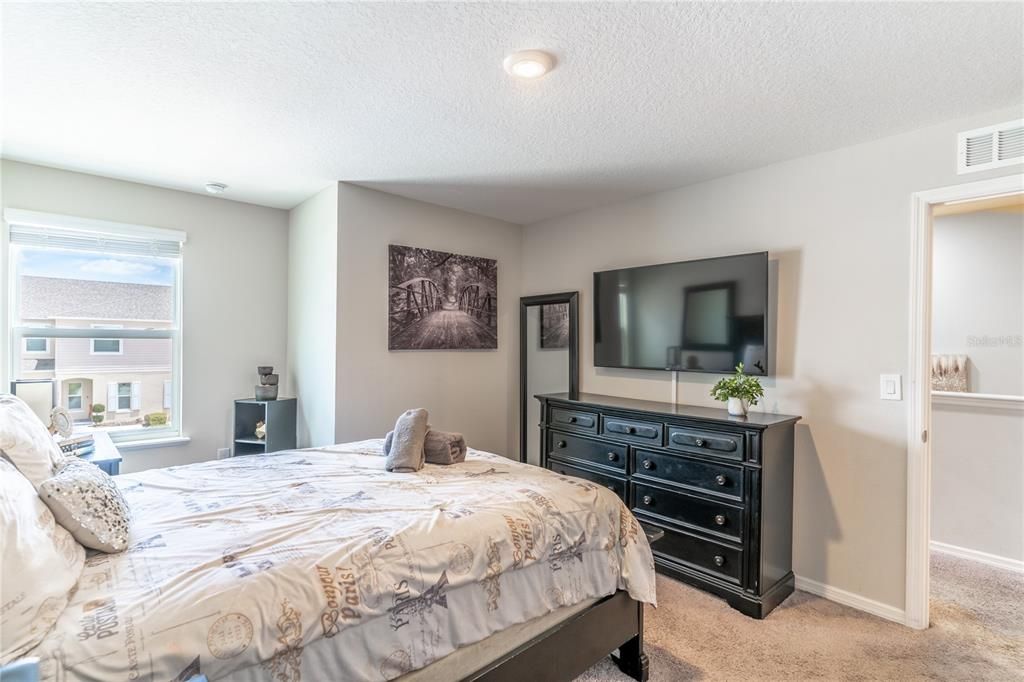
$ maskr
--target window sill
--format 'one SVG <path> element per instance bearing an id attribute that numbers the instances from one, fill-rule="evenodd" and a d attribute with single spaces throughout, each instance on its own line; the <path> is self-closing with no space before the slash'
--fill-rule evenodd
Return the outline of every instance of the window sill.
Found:
<path id="1" fill-rule="evenodd" d="M 187 436 L 173 436 L 175 437 L 156 438 L 130 441 L 113 442 L 119 451 L 133 451 L 153 448 L 170 447 L 184 445 L 190 443 L 191 438 Z"/>

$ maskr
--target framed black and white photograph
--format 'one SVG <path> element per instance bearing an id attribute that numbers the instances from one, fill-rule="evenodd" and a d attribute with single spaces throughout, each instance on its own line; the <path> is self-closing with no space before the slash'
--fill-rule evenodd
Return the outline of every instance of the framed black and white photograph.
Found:
<path id="1" fill-rule="evenodd" d="M 540 349 L 563 349 L 568 347 L 569 339 L 569 303 L 559 303 L 557 304 L 549 304 L 541 306 L 540 335 Z"/>
<path id="2" fill-rule="evenodd" d="M 399 245 L 389 245 L 389 350 L 489 350 L 497 348 L 497 260 Z"/>

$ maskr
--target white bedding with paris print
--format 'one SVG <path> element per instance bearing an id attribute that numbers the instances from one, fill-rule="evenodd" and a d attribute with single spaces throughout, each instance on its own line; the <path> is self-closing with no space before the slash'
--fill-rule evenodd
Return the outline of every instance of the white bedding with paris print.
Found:
<path id="1" fill-rule="evenodd" d="M 636 519 L 611 491 L 588 482 L 471 449 L 462 465 L 428 465 L 417 473 L 386 473 L 379 439 L 322 448 L 235 458 L 119 476 L 116 480 L 134 512 L 130 549 L 122 553 L 89 556 L 76 591 L 48 637 L 30 654 L 42 657 L 43 680 L 187 680 L 200 672 L 215 681 L 223 678 L 283 682 L 324 679 L 323 663 L 304 662 L 303 649 L 316 641 L 336 652 L 329 665 L 330 680 L 380 680 L 396 678 L 499 631 L 569 605 L 624 590 L 639 602 L 655 602 L 654 566 L 650 549 Z"/>

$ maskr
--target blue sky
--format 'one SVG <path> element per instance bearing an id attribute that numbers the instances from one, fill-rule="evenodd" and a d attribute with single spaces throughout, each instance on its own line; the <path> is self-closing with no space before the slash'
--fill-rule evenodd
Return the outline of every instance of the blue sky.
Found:
<path id="1" fill-rule="evenodd" d="M 175 261 L 168 259 L 103 253 L 22 247 L 17 250 L 17 266 L 21 275 L 127 283 L 170 285 L 174 284 L 174 273 Z"/>

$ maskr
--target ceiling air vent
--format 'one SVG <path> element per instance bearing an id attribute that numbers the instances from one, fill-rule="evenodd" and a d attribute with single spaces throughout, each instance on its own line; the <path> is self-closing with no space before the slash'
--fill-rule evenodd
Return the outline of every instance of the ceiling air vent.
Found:
<path id="1" fill-rule="evenodd" d="M 962 174 L 1024 163 L 1024 119 L 1020 119 L 960 133 L 958 135 L 957 173 Z"/>

